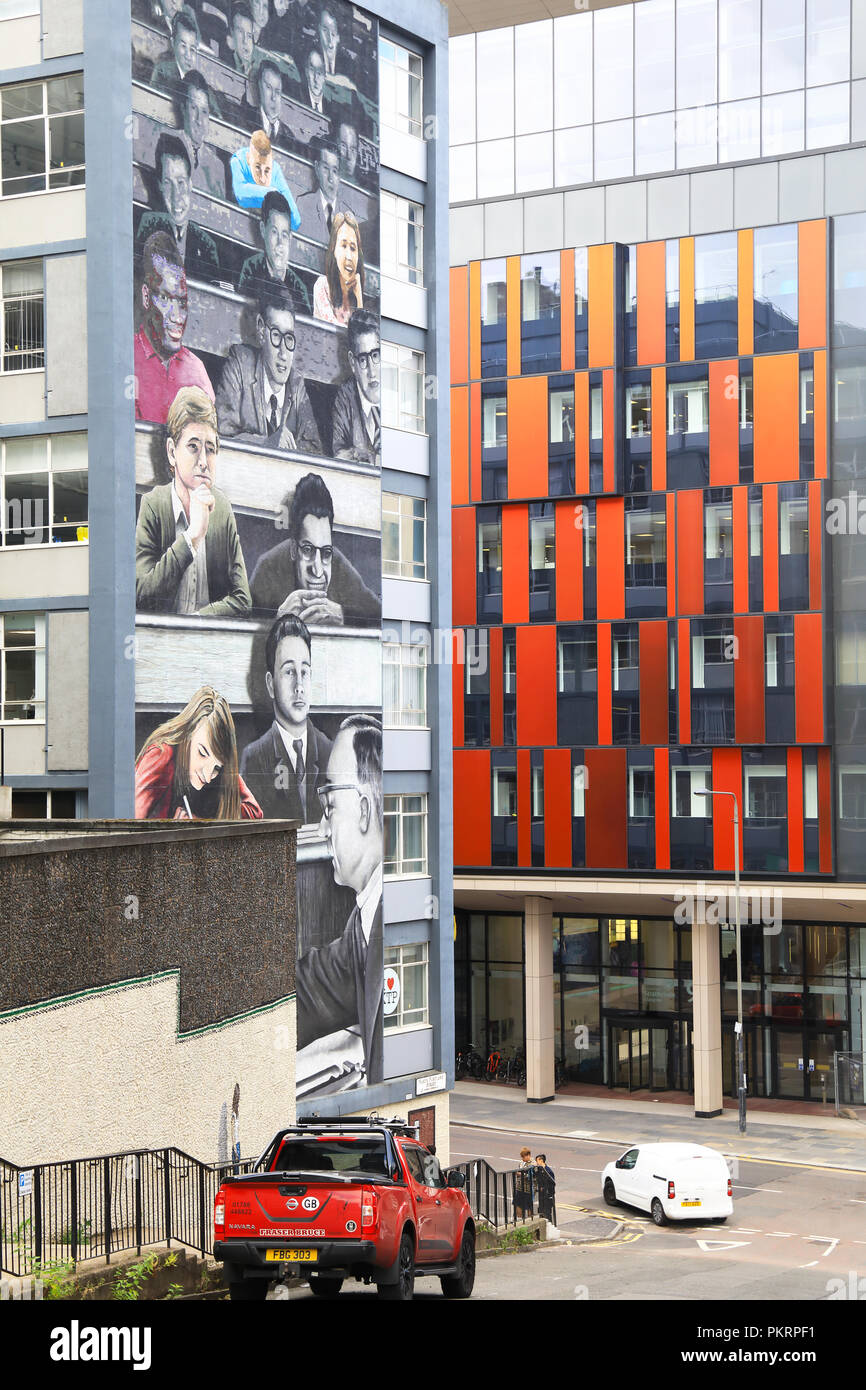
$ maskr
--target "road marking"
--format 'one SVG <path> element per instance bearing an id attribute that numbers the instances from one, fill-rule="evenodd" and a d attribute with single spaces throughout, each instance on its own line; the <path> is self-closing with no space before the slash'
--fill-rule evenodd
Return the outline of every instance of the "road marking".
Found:
<path id="1" fill-rule="evenodd" d="M 767 1233 L 770 1237 L 783 1238 L 792 1238 L 795 1233 L 771 1232 Z"/>
<path id="2" fill-rule="evenodd" d="M 750 1233 L 759 1234 L 763 1232 L 755 1228 L 731 1228 L 736 1233 Z"/>
<path id="3" fill-rule="evenodd" d="M 818 1264 L 818 1260 L 815 1260 L 799 1267 L 804 1268 L 812 1267 Z"/>
<path id="4" fill-rule="evenodd" d="M 857 1204 L 862 1204 L 866 1205 L 866 1199 L 850 1199 L 848 1200 Z"/>
<path id="5" fill-rule="evenodd" d="M 595 1136 L 598 1132 L 597 1131 L 575 1130 L 566 1133 L 564 1137 L 581 1138 L 590 1138 Z"/>
<path id="6" fill-rule="evenodd" d="M 776 1195 L 785 1195 L 782 1190 L 772 1189 L 764 1187 L 759 1187 L 738 1183 L 734 1183 L 733 1188 L 742 1188 L 746 1190 L 750 1190 L 775 1194 Z"/>
<path id="7" fill-rule="evenodd" d="M 822 1252 L 822 1257 L 828 1256 L 836 1247 L 839 1243 L 839 1238 L 832 1238 L 810 1236 L 806 1238 L 810 1241 L 824 1243 L 828 1244 L 828 1249 Z"/>
<path id="8" fill-rule="evenodd" d="M 719 1251 L 742 1247 L 751 1244 L 750 1242 L 738 1242 L 713 1240 L 707 1241 L 698 1239 L 696 1243 L 701 1250 L 707 1253 L 714 1253 Z"/>
<path id="9" fill-rule="evenodd" d="M 603 1171 L 602 1169 L 575 1167 L 571 1167 L 564 1165 L 558 1165 L 562 1171 L 573 1171 L 586 1172 L 599 1173 Z"/>

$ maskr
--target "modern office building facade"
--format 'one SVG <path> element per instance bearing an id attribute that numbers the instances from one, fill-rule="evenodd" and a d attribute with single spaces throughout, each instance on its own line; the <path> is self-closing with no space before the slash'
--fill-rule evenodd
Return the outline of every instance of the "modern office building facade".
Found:
<path id="1" fill-rule="evenodd" d="M 429 384 L 447 376 L 447 136 L 447 48 L 447 21 L 438 3 L 290 6 L 279 0 L 115 4 L 114 0 L 14 0 L 0 8 L 2 163 L 0 262 L 4 348 L 0 378 L 0 722 L 3 784 L 13 817 L 112 818 L 226 814 L 233 798 L 206 806 L 172 780 L 171 766 L 135 771 L 152 735 L 179 721 L 209 689 L 232 727 L 228 760 L 240 769 L 240 815 L 256 815 L 256 794 L 299 792 L 304 811 L 263 809 L 304 822 L 298 845 L 298 955 L 327 946 L 345 927 L 355 899 L 334 875 L 321 825 L 354 789 L 335 787 L 320 805 L 330 749 L 345 718 L 382 724 L 382 780 L 360 815 L 380 819 L 382 910 L 365 934 L 378 967 L 361 980 L 360 1035 L 298 1067 L 298 1107 L 333 1113 L 410 1103 L 444 1140 L 452 1039 L 450 670 L 422 658 L 450 617 L 448 420 Z M 314 671 L 292 668 L 286 679 L 312 715 L 299 760 L 289 739 L 269 778 L 255 763 L 278 709 L 266 640 L 284 613 L 300 621 Z M 205 552 L 194 496 L 170 514 L 181 469 L 172 432 L 192 421 L 206 430 L 215 398 L 220 453 Z M 256 131 L 265 170 L 241 169 Z M 298 486 L 311 507 L 294 517 Z M 318 1007 L 307 984 L 308 1015 Z"/>
<path id="2" fill-rule="evenodd" d="M 713 1114 L 736 1088 L 733 1063 L 736 984 L 733 807 L 740 824 L 743 1009 L 747 1071 L 752 1094 L 816 1100 L 833 1094 L 835 1053 L 862 1055 L 866 964 L 864 837 L 863 541 L 859 518 L 866 402 L 866 126 L 866 7 L 861 0 L 644 0 L 535 15 L 510 28 L 489 28 L 471 4 L 451 18 L 451 341 L 454 622 L 465 630 L 465 663 L 454 681 L 455 777 L 456 1024 L 458 1043 L 528 1049 L 530 1099 L 552 1096 L 556 1062 L 570 1079 L 615 1087 L 693 1090 L 697 1111 Z"/>

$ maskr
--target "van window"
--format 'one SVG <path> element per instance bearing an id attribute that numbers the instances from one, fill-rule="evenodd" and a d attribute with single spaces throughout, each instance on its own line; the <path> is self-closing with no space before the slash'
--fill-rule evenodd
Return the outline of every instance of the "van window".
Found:
<path id="1" fill-rule="evenodd" d="M 635 1167 L 639 1153 L 639 1149 L 632 1149 L 625 1154 L 621 1161 L 621 1166 L 626 1169 L 631 1169 Z"/>

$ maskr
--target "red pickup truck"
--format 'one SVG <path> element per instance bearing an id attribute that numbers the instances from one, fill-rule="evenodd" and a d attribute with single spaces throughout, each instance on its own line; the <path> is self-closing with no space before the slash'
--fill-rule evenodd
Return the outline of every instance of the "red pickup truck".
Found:
<path id="1" fill-rule="evenodd" d="M 375 1285 L 380 1298 L 399 1301 L 412 1299 L 415 1275 L 438 1275 L 445 1298 L 465 1299 L 471 1295 L 475 1270 L 475 1225 L 459 1169 L 442 1174 L 436 1157 L 418 1141 L 416 1128 L 401 1121 L 309 1120 L 279 1131 L 250 1173 L 224 1178 L 214 1201 L 214 1257 L 223 1262 L 232 1300 L 264 1300 L 271 1281 L 291 1269 L 302 1273 L 316 1296 L 336 1297 L 346 1277 Z"/>

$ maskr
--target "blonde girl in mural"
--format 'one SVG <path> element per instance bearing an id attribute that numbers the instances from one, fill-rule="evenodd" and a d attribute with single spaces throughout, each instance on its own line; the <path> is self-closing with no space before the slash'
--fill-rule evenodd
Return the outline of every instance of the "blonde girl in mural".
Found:
<path id="1" fill-rule="evenodd" d="M 146 741 L 136 761 L 135 778 L 135 815 L 137 819 L 262 819 L 262 810 L 239 774 L 235 729 L 228 702 L 211 687 L 201 687 L 180 714 L 160 725 Z"/>

